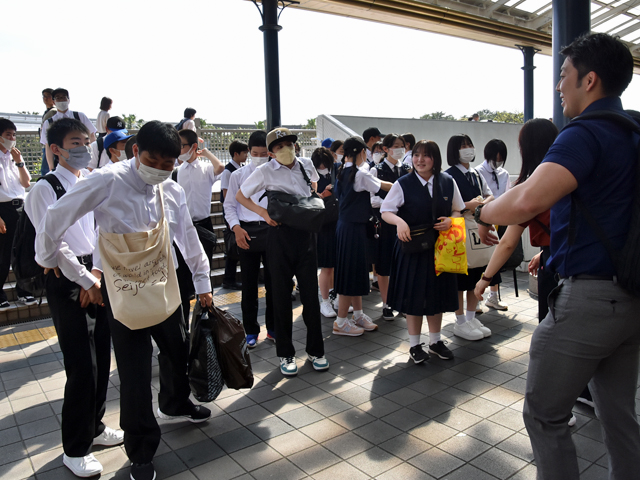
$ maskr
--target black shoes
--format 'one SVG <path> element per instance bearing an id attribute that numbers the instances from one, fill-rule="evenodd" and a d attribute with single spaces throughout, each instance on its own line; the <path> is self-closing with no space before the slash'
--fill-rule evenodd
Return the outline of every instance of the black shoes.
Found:
<path id="1" fill-rule="evenodd" d="M 190 411 L 184 414 L 169 415 L 164 413 L 158 407 L 157 411 L 158 417 L 167 420 L 185 420 L 189 421 L 193 423 L 199 423 L 203 422 L 207 420 L 211 417 L 211 411 L 207 408 L 201 405 L 191 405 Z"/>
<path id="2" fill-rule="evenodd" d="M 416 364 L 424 362 L 425 360 L 429 361 L 429 353 L 425 352 L 422 348 L 423 343 L 410 348 L 409 352 L 411 357 Z"/>
<path id="3" fill-rule="evenodd" d="M 383 316 L 382 314 L 383 319 L 387 321 L 391 321 L 395 319 L 395 316 L 392 309 L 390 308 L 383 308 Z"/>
<path id="4" fill-rule="evenodd" d="M 239 282 L 228 283 L 224 282 L 222 285 L 223 290 L 224 289 L 233 290 L 242 290 L 242 284 Z"/>
<path id="5" fill-rule="evenodd" d="M 156 480 L 156 473 L 152 462 L 148 463 L 141 464 L 133 463 L 131 464 L 130 479 L 133 480 Z"/>
<path id="6" fill-rule="evenodd" d="M 450 360 L 454 358 L 453 353 L 445 345 L 443 341 L 438 341 L 437 343 L 429 345 L 428 349 L 429 353 L 435 354 L 440 358 L 444 360 Z"/>

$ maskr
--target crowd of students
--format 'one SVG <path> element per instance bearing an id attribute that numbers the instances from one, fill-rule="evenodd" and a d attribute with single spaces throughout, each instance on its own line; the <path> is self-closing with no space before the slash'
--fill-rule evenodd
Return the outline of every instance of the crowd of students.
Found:
<path id="1" fill-rule="evenodd" d="M 236 249 L 243 282 L 237 284 L 232 256 L 225 281 L 242 291 L 242 309 L 247 347 L 256 347 L 261 329 L 258 320 L 258 281 L 262 263 L 266 295 L 266 339 L 275 343 L 281 373 L 289 378 L 299 372 L 292 337 L 292 289 L 295 276 L 303 308 L 307 359 L 316 371 L 328 370 L 320 317 L 334 318 L 333 335 L 358 336 L 378 329 L 377 318 L 389 321 L 405 315 L 412 361 L 420 364 L 433 355 L 448 361 L 455 356 L 441 336 L 443 312 L 455 312 L 454 335 L 476 342 L 492 334 L 475 315 L 486 288 L 491 289 L 485 306 L 500 310 L 509 308 L 498 298 L 499 272 L 528 226 L 532 244 L 542 249 L 529 265 L 539 275 L 541 323 L 532 342 L 524 415 L 541 478 L 578 479 L 578 467 L 568 428 L 572 424 L 571 405 L 590 379 L 605 434 L 612 478 L 633 478 L 640 463 L 640 436 L 634 405 L 639 358 L 640 328 L 634 316 L 640 301 L 617 285 L 615 266 L 590 226 L 570 204 L 578 194 L 609 228 L 618 247 L 625 242 L 633 192 L 638 139 L 608 118 L 612 115 L 624 116 L 619 97 L 629 83 L 633 64 L 627 48 L 610 36 L 599 34 L 584 36 L 562 51 L 567 57 L 558 87 L 568 118 L 592 111 L 595 120 L 578 120 L 560 133 L 550 120 L 531 120 L 524 125 L 518 138 L 523 165 L 514 187 L 504 166 L 508 154 L 504 142 L 496 138 L 485 145 L 482 165 L 471 137 L 463 134 L 451 136 L 446 147 L 447 171 L 437 143 L 371 128 L 345 140 L 325 139 L 309 158 L 299 157 L 296 135 L 286 128 L 252 132 L 247 144 L 237 140 L 228 147 L 233 160 L 225 166 L 208 149 L 200 149 L 192 108 L 177 126 L 155 121 L 147 122 L 135 136 L 129 135 L 122 119 L 108 115 L 112 100 L 103 98 L 96 128 L 83 113 L 69 110 L 69 91 L 44 89 L 43 100 L 49 108 L 42 122 L 43 172 L 52 171 L 25 193 L 31 179 L 16 143 L 16 127 L 10 120 L 0 118 L 0 280 L 6 282 L 13 234 L 21 206 L 36 230 L 35 261 L 45 269 L 47 298 L 63 356 L 67 379 L 62 410 L 63 463 L 78 477 L 96 476 L 103 468 L 91 452 L 92 446 L 125 444 L 133 480 L 154 480 L 153 457 L 161 439 L 157 418 L 207 422 L 211 410 L 191 402 L 187 371 L 190 301 L 195 294 L 203 308 L 213 304 L 210 270 L 215 241 L 210 210 L 212 186 L 221 178 L 228 249 Z M 468 274 L 434 272 L 434 239 L 462 215 L 486 245 L 498 244 L 493 255 L 468 253 Z M 283 213 L 274 207 L 278 193 L 309 199 L 317 195 L 328 204 L 337 202 L 337 217 L 315 229 L 303 227 L 291 211 Z M 112 341 L 120 378 L 120 431 L 103 425 Z M 157 412 L 152 411 L 151 374 L 152 338 L 159 348 L 160 387 Z M 362 297 L 378 288 L 383 302 L 378 316 L 364 314 Z M 18 291 L 19 303 L 35 301 L 30 292 Z M 421 336 L 424 316 L 430 333 L 426 348 Z M 616 166 L 612 174 L 599 167 L 608 160 Z M 610 332 L 602 328 L 603 317 L 614 325 Z M 491 230 L 499 224 L 510 225 L 497 233 Z M 0 310 L 10 306 L 3 295 Z"/>

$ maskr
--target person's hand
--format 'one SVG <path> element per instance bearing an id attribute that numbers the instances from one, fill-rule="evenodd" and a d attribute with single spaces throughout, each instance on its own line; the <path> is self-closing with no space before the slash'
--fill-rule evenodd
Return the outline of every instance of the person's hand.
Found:
<path id="1" fill-rule="evenodd" d="M 92 286 L 89 290 L 81 289 L 79 298 L 81 307 L 85 308 L 89 306 L 89 304 L 95 304 L 103 306 L 103 300 L 100 287 L 100 283 L 98 282 Z"/>
<path id="2" fill-rule="evenodd" d="M 51 271 L 53 270 L 54 273 L 57 278 L 59 278 L 61 277 L 61 273 L 59 267 L 49 268 L 41 267 L 44 268 L 44 274 L 46 275 Z"/>
<path id="3" fill-rule="evenodd" d="M 6 234 L 7 231 L 6 226 L 6 225 L 3 219 L 0 218 L 0 234 Z"/>
<path id="4" fill-rule="evenodd" d="M 210 291 L 209 293 L 201 294 L 198 295 L 200 303 L 202 307 L 210 307 L 213 305 L 213 301 L 212 294 Z"/>
<path id="5" fill-rule="evenodd" d="M 237 246 L 245 250 L 249 250 L 249 243 L 251 239 L 248 233 L 238 225 L 233 226 L 233 231 L 235 235 Z"/>
<path id="6" fill-rule="evenodd" d="M 272 219 L 271 218 L 268 213 L 267 209 L 264 209 L 263 207 L 263 213 L 262 211 L 261 215 L 268 224 L 275 227 L 281 224 Z"/>
<path id="7" fill-rule="evenodd" d="M 542 252 L 540 252 L 531 259 L 528 265 L 528 269 L 529 273 L 535 276 L 537 276 L 539 271 L 541 256 Z"/>
<path id="8" fill-rule="evenodd" d="M 483 244 L 491 246 L 499 244 L 499 239 L 497 235 L 492 232 L 496 232 L 494 226 L 488 227 L 478 224 L 478 228 L 480 239 Z"/>
<path id="9" fill-rule="evenodd" d="M 481 301 L 483 300 L 483 294 L 487 287 L 489 287 L 490 282 L 482 279 L 480 279 L 477 283 L 474 292 L 475 295 L 478 300 Z"/>
<path id="10" fill-rule="evenodd" d="M 100 270 L 94 268 L 94 269 L 91 270 L 91 274 L 96 278 L 101 281 L 102 273 Z"/>
<path id="11" fill-rule="evenodd" d="M 323 199 L 332 195 L 332 192 L 327 188 L 325 188 L 325 189 L 320 195 L 321 199 L 322 197 Z"/>
<path id="12" fill-rule="evenodd" d="M 448 230 L 451 226 L 452 222 L 451 218 L 447 217 L 440 217 L 438 218 L 439 222 L 434 225 L 434 229 L 438 231 L 444 231 Z"/>
<path id="13" fill-rule="evenodd" d="M 469 201 L 467 209 L 471 211 L 472 213 L 475 211 L 476 207 L 482 204 L 482 200 L 478 200 L 478 198 L 476 198 Z"/>
<path id="14" fill-rule="evenodd" d="M 198 137 L 198 142 L 200 143 L 204 143 L 204 140 L 200 137 Z"/>
<path id="15" fill-rule="evenodd" d="M 21 162 L 21 152 L 15 147 L 14 146 L 11 150 L 11 154 L 14 162 L 17 163 Z"/>
<path id="16" fill-rule="evenodd" d="M 400 219 L 401 221 L 402 222 L 397 225 L 397 235 L 400 240 L 404 242 L 407 242 L 411 240 L 410 229 L 408 225 L 404 220 Z"/>

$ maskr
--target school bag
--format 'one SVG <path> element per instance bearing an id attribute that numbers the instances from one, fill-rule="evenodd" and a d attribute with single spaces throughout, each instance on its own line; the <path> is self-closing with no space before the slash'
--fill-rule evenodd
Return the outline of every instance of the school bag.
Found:
<path id="1" fill-rule="evenodd" d="M 578 209 L 600 241 L 605 247 L 614 265 L 615 271 L 614 282 L 619 284 L 623 288 L 636 297 L 640 297 L 640 250 L 638 246 L 640 242 L 640 142 L 638 148 L 638 158 L 636 162 L 636 181 L 627 238 L 622 249 L 616 250 L 605 231 L 598 223 L 581 199 L 576 195 L 575 190 L 571 195 L 571 207 L 568 238 L 569 246 L 575 242 L 576 232 L 576 214 Z M 574 118 L 574 120 L 597 119 L 607 119 L 635 133 L 640 135 L 640 112 L 628 110 L 625 112 L 633 118 L 633 121 L 621 114 L 609 111 L 594 111 Z"/>
<path id="2" fill-rule="evenodd" d="M 71 112 L 76 120 L 81 121 L 79 114 L 77 111 L 73 111 Z M 49 124 L 49 126 L 54 122 L 53 117 L 50 118 L 46 120 Z"/>
<path id="3" fill-rule="evenodd" d="M 183 127 L 184 123 L 188 120 L 187 118 L 183 118 L 179 123 L 175 125 L 175 127 L 177 130 L 181 130 Z"/>
<path id="4" fill-rule="evenodd" d="M 216 399 L 224 387 L 224 383 L 216 346 L 215 329 L 215 318 L 210 317 L 210 311 L 202 307 L 197 301 L 193 313 L 193 324 L 190 339 L 190 349 L 188 367 L 189 386 L 194 396 L 199 402 L 210 402 Z"/>
<path id="5" fill-rule="evenodd" d="M 44 269 L 37 264 L 35 260 L 35 246 L 36 232 L 34 226 L 23 207 L 21 212 L 20 212 L 12 245 L 11 260 L 11 266 L 15 275 L 17 286 L 29 292 L 35 296 L 43 296 L 45 288 L 45 280 Z M 46 180 L 51 186 L 56 194 L 58 201 L 66 192 L 56 175 L 48 174 L 38 180 Z"/>

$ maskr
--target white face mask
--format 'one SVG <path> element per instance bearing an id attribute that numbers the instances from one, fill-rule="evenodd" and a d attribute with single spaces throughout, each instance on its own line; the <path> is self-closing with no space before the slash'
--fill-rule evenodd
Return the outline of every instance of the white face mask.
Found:
<path id="1" fill-rule="evenodd" d="M 504 165 L 504 161 L 499 162 L 493 161 L 491 161 L 489 162 L 493 169 L 496 170 L 503 167 Z"/>
<path id="2" fill-rule="evenodd" d="M 469 148 L 464 148 L 459 151 L 460 158 L 460 162 L 463 163 L 470 163 L 474 161 L 475 159 L 475 148 L 471 147 Z"/>
<path id="3" fill-rule="evenodd" d="M 266 156 L 262 157 L 252 156 L 251 159 L 251 163 L 255 165 L 257 167 L 262 165 L 268 162 L 270 157 Z"/>
<path id="4" fill-rule="evenodd" d="M 382 158 L 382 153 L 378 152 L 375 153 L 371 155 L 374 163 L 377 164 L 379 164 Z"/>
<path id="5" fill-rule="evenodd" d="M 117 158 L 118 162 L 126 161 L 127 159 L 126 151 L 125 150 L 121 150 Z"/>
<path id="6" fill-rule="evenodd" d="M 276 160 L 281 164 L 286 166 L 292 164 L 295 160 L 296 156 L 295 155 L 295 150 L 293 146 L 283 146 L 276 154 Z"/>
<path id="7" fill-rule="evenodd" d="M 403 148 L 394 148 L 389 150 L 389 155 L 393 158 L 397 160 L 401 160 L 404 157 L 405 153 L 405 149 Z"/>
<path id="8" fill-rule="evenodd" d="M 68 110 L 69 105 L 69 101 L 55 101 L 55 105 L 58 111 L 64 112 L 64 111 Z"/>
<path id="9" fill-rule="evenodd" d="M 329 173 L 329 169 L 325 168 L 321 168 L 323 169 L 317 169 L 318 174 L 323 175 L 327 175 Z"/>
<path id="10" fill-rule="evenodd" d="M 138 173 L 140 177 L 143 181 L 149 185 L 156 185 L 161 183 L 168 179 L 171 176 L 172 172 L 158 169 L 147 166 L 141 163 L 139 159 L 138 160 L 139 165 L 138 169 Z"/>
<path id="11" fill-rule="evenodd" d="M 8 150 L 9 151 L 16 146 L 16 141 L 14 140 L 10 140 L 3 137 L 0 137 L 0 142 L 4 148 Z"/>
<path id="12" fill-rule="evenodd" d="M 68 153 L 70 157 L 66 158 L 61 155 L 61 156 L 72 169 L 78 170 L 85 169 L 89 164 L 92 158 L 92 151 L 90 146 L 80 146 L 68 150 L 58 147 L 59 149 Z"/>
<path id="13" fill-rule="evenodd" d="M 344 156 L 345 155 L 337 154 L 337 160 L 335 161 L 340 162 L 342 162 L 342 160 Z"/>
<path id="14" fill-rule="evenodd" d="M 191 158 L 191 152 L 187 152 L 187 153 L 179 155 L 178 160 L 180 162 L 188 162 Z"/>

